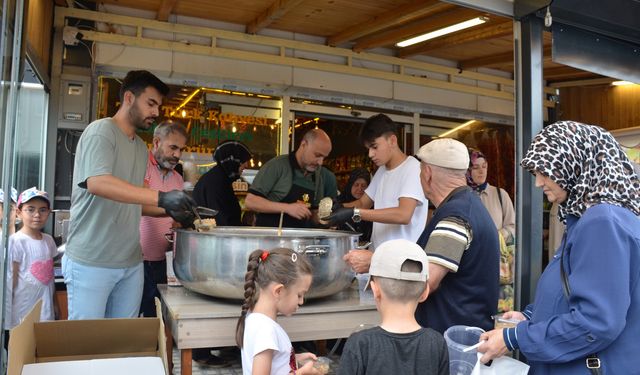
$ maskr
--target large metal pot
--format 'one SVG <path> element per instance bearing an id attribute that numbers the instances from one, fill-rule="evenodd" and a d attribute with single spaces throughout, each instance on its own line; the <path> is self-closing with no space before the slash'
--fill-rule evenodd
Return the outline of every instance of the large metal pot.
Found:
<path id="1" fill-rule="evenodd" d="M 358 233 L 329 230 L 283 228 L 282 235 L 278 237 L 276 228 L 248 227 L 219 227 L 207 232 L 198 232 L 181 229 L 175 230 L 174 241 L 174 271 L 179 281 L 188 289 L 211 296 L 232 299 L 244 299 L 244 279 L 249 254 L 256 249 L 272 249 L 278 247 L 286 247 L 306 256 L 314 268 L 313 283 L 306 297 L 313 298 L 328 296 L 343 290 L 351 284 L 354 274 L 348 265 L 342 259 L 346 252 L 357 247 Z"/>

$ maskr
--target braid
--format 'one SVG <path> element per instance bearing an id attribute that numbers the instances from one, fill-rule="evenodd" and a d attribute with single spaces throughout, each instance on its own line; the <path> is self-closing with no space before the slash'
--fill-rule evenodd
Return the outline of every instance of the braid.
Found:
<path id="1" fill-rule="evenodd" d="M 238 321 L 236 329 L 236 342 L 238 347 L 242 348 L 243 344 L 246 318 L 249 312 L 254 309 L 259 297 L 259 291 L 265 289 L 272 283 L 282 284 L 286 287 L 291 285 L 302 275 L 312 275 L 312 267 L 306 258 L 302 255 L 298 256 L 293 250 L 285 248 L 277 248 L 270 251 L 258 250 L 253 251 L 249 256 L 244 287 L 244 300 L 241 309 L 241 315 Z"/>
<path id="2" fill-rule="evenodd" d="M 256 291 L 256 279 L 260 256 L 263 250 L 255 250 L 250 255 L 245 276 L 244 293 L 244 301 L 241 308 L 241 315 L 238 321 L 236 329 L 236 343 L 240 349 L 243 347 L 244 328 L 246 318 L 248 311 L 254 307 L 256 299 L 255 297 Z"/>

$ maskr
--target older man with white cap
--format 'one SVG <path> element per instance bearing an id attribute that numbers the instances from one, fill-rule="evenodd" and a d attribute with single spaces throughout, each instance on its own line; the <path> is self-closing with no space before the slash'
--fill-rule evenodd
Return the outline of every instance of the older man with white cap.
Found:
<path id="1" fill-rule="evenodd" d="M 416 319 L 423 326 L 432 328 L 442 333 L 451 326 L 456 325 L 476 326 L 487 330 L 493 327 L 491 316 L 496 313 L 499 287 L 499 245 L 497 232 L 489 214 L 477 195 L 467 186 L 465 172 L 469 165 L 468 148 L 462 143 L 454 139 L 443 138 L 432 141 L 421 147 L 416 155 L 421 161 L 421 182 L 425 195 L 436 207 L 435 213 L 417 242 L 424 248 L 429 258 L 429 286 L 432 293 L 427 301 L 420 303 L 416 311 Z"/>

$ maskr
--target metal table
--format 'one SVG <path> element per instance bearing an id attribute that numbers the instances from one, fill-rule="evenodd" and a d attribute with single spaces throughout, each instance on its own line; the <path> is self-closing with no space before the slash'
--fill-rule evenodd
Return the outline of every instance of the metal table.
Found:
<path id="1" fill-rule="evenodd" d="M 235 346 L 235 331 L 241 308 L 241 302 L 213 298 L 190 291 L 186 288 L 163 285 L 159 285 L 162 305 L 162 310 L 167 332 L 167 346 L 170 369 L 173 369 L 172 354 L 174 338 L 181 355 L 181 375 L 192 375 L 192 349 L 212 347 Z M 321 299 L 306 301 L 295 314 L 289 317 L 278 317 L 278 322 L 288 334 L 292 341 L 318 340 L 347 337 L 361 324 L 376 325 L 380 323 L 380 317 L 372 301 L 368 300 L 361 302 L 356 288 L 352 288 L 333 296 Z"/>

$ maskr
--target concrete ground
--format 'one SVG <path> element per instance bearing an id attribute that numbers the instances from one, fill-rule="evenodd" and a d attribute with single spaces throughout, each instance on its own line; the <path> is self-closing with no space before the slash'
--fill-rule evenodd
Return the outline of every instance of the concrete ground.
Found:
<path id="1" fill-rule="evenodd" d="M 238 359 L 230 360 L 231 366 L 222 368 L 215 368 L 208 366 L 204 366 L 194 361 L 193 364 L 193 375 L 242 375 L 242 370 L 240 358 L 236 358 Z M 174 364 L 173 375 L 181 375 L 180 368 L 180 354 L 177 348 L 174 345 L 173 356 L 173 362 Z M 329 375 L 335 375 L 339 361 L 339 355 L 333 355 L 330 357 L 334 362 L 333 366 L 330 369 Z"/>

